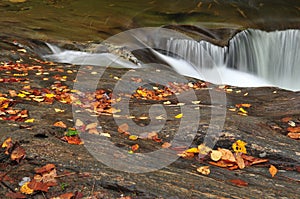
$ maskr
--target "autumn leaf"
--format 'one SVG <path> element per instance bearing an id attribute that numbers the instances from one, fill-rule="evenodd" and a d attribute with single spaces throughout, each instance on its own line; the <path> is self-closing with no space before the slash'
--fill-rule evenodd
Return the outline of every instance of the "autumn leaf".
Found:
<path id="1" fill-rule="evenodd" d="M 164 142 L 161 147 L 163 148 L 167 148 L 171 147 L 171 144 L 168 142 Z"/>
<path id="2" fill-rule="evenodd" d="M 203 155 L 207 155 L 211 150 L 212 152 L 212 149 L 208 147 L 204 144 L 199 144 L 201 145 L 198 145 L 199 154 Z"/>
<path id="3" fill-rule="evenodd" d="M 184 152 L 189 153 L 199 153 L 199 149 L 197 148 L 191 148 L 189 149 L 188 149 Z"/>
<path id="4" fill-rule="evenodd" d="M 36 120 L 33 118 L 31 118 L 24 121 L 26 123 L 32 123 Z"/>
<path id="5" fill-rule="evenodd" d="M 183 117 L 183 114 L 181 113 L 177 115 L 174 117 L 177 119 L 179 119 Z"/>
<path id="6" fill-rule="evenodd" d="M 238 152 L 236 153 L 240 152 L 245 154 L 247 153 L 245 145 L 246 147 L 247 143 L 243 141 L 239 140 L 236 141 L 236 142 L 232 144 L 232 149 L 233 147 L 234 152 Z"/>
<path id="7" fill-rule="evenodd" d="M 129 140 L 133 140 L 134 141 L 138 139 L 138 136 L 136 135 L 130 135 L 129 138 Z"/>
<path id="8" fill-rule="evenodd" d="M 77 136 L 64 136 L 63 138 L 70 144 L 78 145 L 82 145 L 83 143 L 83 141 Z"/>
<path id="9" fill-rule="evenodd" d="M 288 127 L 287 130 L 291 133 L 300 133 L 300 126 L 296 127 Z"/>
<path id="10" fill-rule="evenodd" d="M 28 188 L 35 191 L 39 191 L 48 192 L 49 188 L 50 187 L 48 183 L 38 182 L 34 179 L 27 184 Z"/>
<path id="11" fill-rule="evenodd" d="M 56 122 L 54 124 L 55 127 L 66 128 L 67 128 L 67 126 L 64 122 L 60 121 Z"/>
<path id="12" fill-rule="evenodd" d="M 58 195 L 58 199 L 72 199 L 74 196 L 74 194 L 70 192 L 71 193 L 66 193 L 59 196 Z"/>
<path id="13" fill-rule="evenodd" d="M 129 127 L 127 123 L 124 123 L 118 127 L 118 131 L 119 133 L 123 133 L 128 132 Z"/>
<path id="14" fill-rule="evenodd" d="M 53 164 L 48 164 L 42 167 L 38 168 L 36 168 L 34 169 L 36 173 L 43 174 L 41 173 L 49 172 L 55 168 L 55 165 Z"/>
<path id="15" fill-rule="evenodd" d="M 241 155 L 241 153 L 236 153 L 235 155 L 236 161 L 238 165 L 239 169 L 244 169 L 245 167 L 245 163 Z"/>
<path id="16" fill-rule="evenodd" d="M 218 148 L 218 152 L 219 150 L 222 154 L 222 158 L 220 159 L 231 162 L 236 162 L 236 160 L 233 154 L 230 150 L 221 148 Z"/>
<path id="17" fill-rule="evenodd" d="M 269 171 L 272 177 L 273 177 L 277 174 L 278 170 L 275 166 L 271 165 L 270 166 Z"/>
<path id="18" fill-rule="evenodd" d="M 20 192 L 28 195 L 33 193 L 34 191 L 32 188 L 28 187 L 28 186 L 30 182 L 27 182 L 23 184 L 20 189 Z"/>
<path id="19" fill-rule="evenodd" d="M 221 159 L 222 155 L 222 153 L 220 151 L 216 150 L 212 150 L 210 156 L 213 161 L 217 161 Z"/>
<path id="20" fill-rule="evenodd" d="M 202 167 L 198 167 L 197 170 L 198 172 L 204 175 L 209 175 L 210 174 L 210 170 L 209 166 L 200 166 Z"/>
<path id="21" fill-rule="evenodd" d="M 135 144 L 131 146 L 131 150 L 134 152 L 138 150 L 139 149 L 139 145 L 137 144 Z"/>
<path id="22" fill-rule="evenodd" d="M 25 151 L 23 147 L 22 147 L 17 143 L 16 143 L 12 152 L 10 156 L 11 160 L 16 161 L 18 163 L 24 158 L 26 154 L 25 155 Z"/>
<path id="23" fill-rule="evenodd" d="M 8 152 L 10 148 L 11 149 L 13 147 L 13 143 L 11 137 L 10 137 L 8 138 L 3 142 L 2 147 L 3 148 L 7 148 L 5 150 L 5 154 L 7 155 L 10 153 Z"/>
<path id="24" fill-rule="evenodd" d="M 97 122 L 93 122 L 95 123 L 91 123 L 87 125 L 86 124 L 85 130 L 93 129 L 97 127 L 98 126 Z"/>
<path id="25" fill-rule="evenodd" d="M 227 181 L 230 182 L 230 183 L 238 186 L 243 186 L 241 187 L 246 186 L 248 186 L 248 183 L 240 179 L 232 179 Z"/>
<path id="26" fill-rule="evenodd" d="M 291 132 L 287 134 L 287 136 L 293 139 L 300 139 L 300 133 L 293 133 Z"/>
<path id="27" fill-rule="evenodd" d="M 23 193 L 17 192 L 9 192 L 5 194 L 6 197 L 14 199 L 26 199 L 27 197 L 28 196 L 21 194 Z"/>

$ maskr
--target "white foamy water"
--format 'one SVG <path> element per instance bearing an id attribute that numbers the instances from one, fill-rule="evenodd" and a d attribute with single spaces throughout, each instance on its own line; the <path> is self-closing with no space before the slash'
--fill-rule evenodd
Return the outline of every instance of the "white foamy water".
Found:
<path id="1" fill-rule="evenodd" d="M 272 86 L 294 91 L 300 91 L 300 30 L 291 30 L 270 32 L 266 32 L 258 30 L 247 30 L 238 34 L 230 40 L 228 47 L 220 47 L 204 41 L 198 42 L 193 40 L 170 38 L 166 43 L 168 51 L 173 53 L 176 52 L 177 58 L 162 54 L 152 49 L 151 52 L 157 57 L 165 62 L 177 72 L 183 75 L 199 79 L 221 85 L 229 85 L 241 87 L 257 87 Z M 57 62 L 81 65 L 110 66 L 114 67 L 137 68 L 141 67 L 110 53 L 91 53 L 59 49 L 58 47 L 48 44 L 49 48 L 53 51 L 53 54 L 44 57 Z M 157 48 L 162 49 L 160 42 L 158 42 Z"/>

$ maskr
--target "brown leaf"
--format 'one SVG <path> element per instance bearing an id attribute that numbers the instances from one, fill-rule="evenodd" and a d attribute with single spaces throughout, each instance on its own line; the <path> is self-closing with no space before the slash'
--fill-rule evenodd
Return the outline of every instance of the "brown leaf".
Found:
<path id="1" fill-rule="evenodd" d="M 10 157 L 11 159 L 12 160 L 17 162 L 18 163 L 24 158 L 26 154 L 24 148 L 22 147 L 18 144 L 15 145 L 17 145 L 12 152 Z"/>
<path id="2" fill-rule="evenodd" d="M 198 167 L 197 170 L 198 172 L 204 175 L 209 175 L 210 174 L 210 170 L 209 166 L 200 166 L 202 167 Z"/>
<path id="3" fill-rule="evenodd" d="M 209 161 L 209 164 L 220 167 L 224 168 L 229 167 L 231 167 L 235 165 L 233 163 L 222 160 L 217 161 L 219 162 L 215 162 Z"/>
<path id="4" fill-rule="evenodd" d="M 119 134 L 120 133 L 124 133 L 128 131 L 129 127 L 127 123 L 123 123 L 125 124 L 120 125 L 118 129 Z"/>
<path id="5" fill-rule="evenodd" d="M 63 199 L 70 199 L 74 197 L 74 194 L 70 192 L 71 193 L 66 193 L 59 196 L 58 198 Z"/>
<path id="6" fill-rule="evenodd" d="M 282 118 L 281 121 L 286 123 L 292 120 L 292 117 L 284 117 L 286 118 Z"/>
<path id="7" fill-rule="evenodd" d="M 227 181 L 230 182 L 232 184 L 239 186 L 248 186 L 248 183 L 240 179 L 232 179 Z"/>
<path id="8" fill-rule="evenodd" d="M 47 183 L 39 182 L 37 182 L 34 178 L 33 180 L 29 182 L 28 186 L 31 190 L 32 189 L 36 191 L 39 191 L 48 192 L 49 187 L 50 187 Z"/>
<path id="9" fill-rule="evenodd" d="M 2 147 L 3 148 L 5 148 L 5 154 L 7 154 L 8 156 L 9 152 L 8 153 L 9 149 L 10 149 L 14 146 L 13 145 L 11 137 L 10 137 L 8 138 L 3 142 Z"/>
<path id="10" fill-rule="evenodd" d="M 6 197 L 14 199 L 26 199 L 27 197 L 27 196 L 19 192 L 9 192 L 5 194 Z"/>
<path id="11" fill-rule="evenodd" d="M 278 170 L 275 166 L 271 165 L 270 166 L 269 171 L 272 177 L 273 177 L 277 174 Z"/>
<path id="12" fill-rule="evenodd" d="M 36 168 L 34 169 L 36 173 L 42 174 L 43 173 L 49 172 L 56 167 L 55 166 L 54 164 L 48 164 L 42 167 L 38 168 Z"/>

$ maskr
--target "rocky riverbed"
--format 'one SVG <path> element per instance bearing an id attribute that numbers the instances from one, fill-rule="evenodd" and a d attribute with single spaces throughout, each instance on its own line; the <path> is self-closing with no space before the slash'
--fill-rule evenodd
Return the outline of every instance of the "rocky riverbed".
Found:
<path id="1" fill-rule="evenodd" d="M 188 78 L 188 82 L 180 82 L 176 76 L 170 78 L 174 80 L 170 86 L 171 90 L 155 85 L 139 87 L 134 93 L 122 93 L 119 100 L 129 99 L 131 115 L 123 115 L 122 110 L 114 109 L 111 105 L 116 99 L 111 96 L 114 87 L 129 69 L 107 68 L 96 88 L 97 92 L 90 99 L 87 92 L 81 99 L 73 89 L 75 80 L 82 77 L 89 77 L 97 74 L 96 68 L 89 66 L 79 66 L 49 62 L 42 60 L 38 53 L 49 51 L 42 43 L 18 37 L 6 36 L 1 39 L 1 77 L 0 81 L 1 103 L 1 142 L 11 137 L 13 147 L 5 153 L 4 144 L 1 157 L 1 188 L 0 194 L 2 198 L 165 198 L 297 198 L 299 194 L 300 168 L 299 128 L 300 124 L 300 115 L 299 92 L 293 92 L 271 87 L 259 88 L 243 88 L 224 86 L 218 86 Z M 207 134 L 211 121 L 222 121 L 224 118 L 224 127 L 220 129 L 214 149 L 230 149 L 233 153 L 232 144 L 239 140 L 246 142 L 248 159 L 244 156 L 245 168 L 226 165 L 222 167 L 218 161 L 211 165 L 209 156 L 200 158 L 197 151 L 181 157 L 171 164 L 161 169 L 146 173 L 129 173 L 112 169 L 94 158 L 85 146 L 89 140 L 81 140 L 76 132 L 108 139 L 116 146 L 132 154 L 144 153 L 158 150 L 166 147 L 180 155 L 186 150 L 201 145 Z M 42 185 L 31 187 L 32 193 L 25 192 L 19 184 L 25 176 L 33 180 L 40 168 L 52 163 L 55 168 L 43 168 L 44 173 L 52 172 L 51 180 L 55 179 L 55 184 L 50 185 L 42 181 Z M 122 130 L 115 122 L 116 116 L 124 125 L 132 121 L 145 128 L 151 122 L 156 126 L 165 117 L 166 123 L 160 132 L 147 132 L 146 136 L 136 137 L 129 127 Z M 192 136 L 192 143 L 188 146 L 175 146 L 169 145 L 181 125 L 185 125 L 185 136 Z M 194 134 L 188 123 L 180 124 L 184 117 L 194 114 L 196 110 L 200 115 L 197 131 Z M 161 115 L 160 109 L 153 109 L 151 113 L 154 117 L 154 121 L 149 120 L 149 107 L 155 103 L 165 107 L 167 114 Z M 110 146 L 103 142 L 96 149 L 97 157 L 106 155 Z M 226 96 L 226 104 L 212 102 L 212 95 Z M 209 166 L 210 174 L 206 175 L 196 170 L 203 166 Z M 139 78 L 137 69 L 136 77 L 129 80 L 137 85 L 146 80 Z M 83 112 L 80 118 L 74 118 L 73 112 L 77 108 Z M 273 177 L 268 169 L 273 165 L 277 170 Z M 179 115 L 184 107 L 190 107 L 184 115 Z M 252 164 L 255 158 L 262 159 L 260 164 Z M 194 92 L 196 98 L 192 102 L 190 92 Z M 101 130 L 94 125 L 95 118 L 99 123 Z M 147 71 L 154 74 L 160 71 Z M 212 117 L 212 110 L 216 111 Z M 226 115 L 221 114 L 224 110 Z"/>

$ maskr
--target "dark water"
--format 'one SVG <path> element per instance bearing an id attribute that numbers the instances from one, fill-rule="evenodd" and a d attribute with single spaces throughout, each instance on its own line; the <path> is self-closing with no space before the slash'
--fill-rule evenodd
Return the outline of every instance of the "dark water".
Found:
<path id="1" fill-rule="evenodd" d="M 300 28 L 300 1 L 290 0 L 275 0 L 271 1 L 267 0 L 231 0 L 227 1 L 223 0 L 175 0 L 171 1 L 163 0 L 117 0 L 113 1 L 109 0 L 28 0 L 23 3 L 12 3 L 8 0 L 0 2 L 0 13 L 1 11 L 0 23 L 1 27 L 0 34 L 11 34 L 20 36 L 45 40 L 57 40 L 94 41 L 106 39 L 108 37 L 122 31 L 138 27 L 161 26 L 172 24 L 189 24 L 208 28 L 221 27 L 272 29 Z"/>

